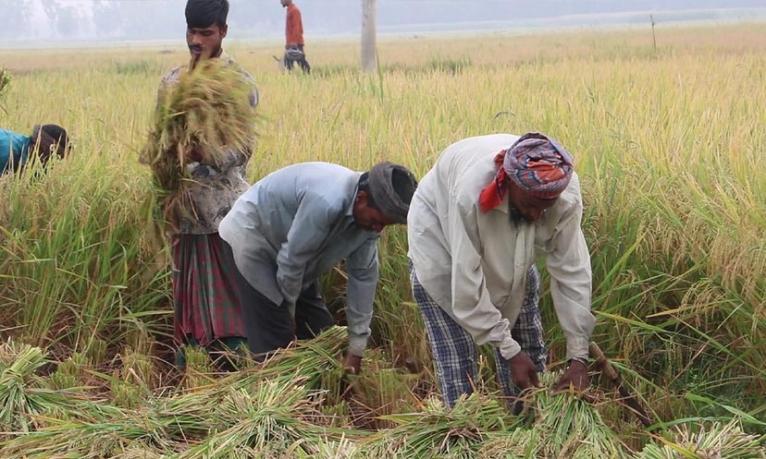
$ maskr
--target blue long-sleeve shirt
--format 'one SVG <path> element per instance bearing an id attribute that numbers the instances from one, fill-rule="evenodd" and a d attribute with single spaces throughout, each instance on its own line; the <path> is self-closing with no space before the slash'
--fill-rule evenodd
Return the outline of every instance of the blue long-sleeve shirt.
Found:
<path id="1" fill-rule="evenodd" d="M 360 173 L 335 164 L 314 162 L 294 165 L 278 170 L 259 181 L 238 199 L 219 226 L 219 235 L 231 245 L 236 264 L 243 276 L 256 290 L 276 304 L 292 307 L 303 290 L 338 263 L 345 259 L 348 272 L 347 303 L 347 319 L 349 335 L 349 352 L 361 356 L 367 344 L 373 312 L 373 301 L 378 279 L 377 232 L 362 229 L 355 224 L 352 212 L 358 188 Z"/>
<path id="2" fill-rule="evenodd" d="M 31 141 L 31 137 L 22 135 L 5 129 L 0 129 L 0 174 L 18 167 L 22 165 L 27 161 L 29 148 Z"/>

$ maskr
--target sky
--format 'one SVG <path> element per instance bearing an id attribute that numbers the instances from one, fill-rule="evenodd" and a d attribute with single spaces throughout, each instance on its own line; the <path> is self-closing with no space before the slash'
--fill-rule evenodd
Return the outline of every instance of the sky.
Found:
<path id="1" fill-rule="evenodd" d="M 379 34 L 416 34 L 500 30 L 522 30 L 557 27 L 574 27 L 587 28 L 625 25 L 648 24 L 651 13 L 658 24 L 688 21 L 727 22 L 741 20 L 766 20 L 766 0 L 441 0 L 377 0 Z M 167 40 L 182 37 L 185 26 L 183 12 L 186 0 L 0 0 L 0 10 L 6 18 L 0 30 L 0 46 L 39 42 L 104 42 Z M 318 38 L 357 35 L 361 26 L 361 0 L 295 0 L 303 13 L 304 27 L 307 41 Z M 273 40 L 281 38 L 284 28 L 284 11 L 278 0 L 231 0 L 230 37 L 251 40 Z"/>

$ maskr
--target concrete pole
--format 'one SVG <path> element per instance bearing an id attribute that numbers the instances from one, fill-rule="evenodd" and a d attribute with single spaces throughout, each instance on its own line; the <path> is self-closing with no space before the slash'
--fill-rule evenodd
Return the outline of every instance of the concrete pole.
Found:
<path id="1" fill-rule="evenodd" d="M 376 4 L 377 0 L 362 0 L 362 26 L 361 49 L 361 58 L 362 70 L 366 72 L 373 72 L 377 70 L 376 47 Z"/>

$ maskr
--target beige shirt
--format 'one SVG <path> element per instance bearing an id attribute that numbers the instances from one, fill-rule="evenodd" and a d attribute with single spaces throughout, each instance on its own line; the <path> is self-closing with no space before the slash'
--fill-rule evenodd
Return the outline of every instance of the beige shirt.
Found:
<path id="1" fill-rule="evenodd" d="M 448 147 L 420 183 L 411 203 L 408 218 L 409 255 L 419 280 L 431 297 L 480 344 L 490 343 L 499 349 L 504 358 L 509 359 L 521 351 L 520 345 L 511 337 L 511 329 L 520 312 L 525 294 L 526 275 L 537 254 L 546 254 L 546 266 L 551 278 L 551 292 L 556 313 L 567 341 L 567 358 L 587 358 L 590 338 L 595 322 L 591 310 L 591 272 L 589 252 L 581 229 L 582 203 L 578 177 L 574 174 L 568 187 L 539 221 L 515 223 L 510 220 L 508 197 L 495 209 L 486 213 L 480 213 L 478 202 L 480 191 L 496 176 L 494 158 L 502 149 L 510 147 L 519 137 L 506 133 L 465 139 Z"/>

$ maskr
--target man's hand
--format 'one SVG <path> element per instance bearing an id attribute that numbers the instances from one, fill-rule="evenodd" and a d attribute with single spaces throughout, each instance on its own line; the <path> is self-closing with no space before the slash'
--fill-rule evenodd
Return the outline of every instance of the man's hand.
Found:
<path id="1" fill-rule="evenodd" d="M 533 387 L 539 387 L 540 385 L 536 369 L 534 364 L 527 353 L 522 351 L 517 354 L 508 361 L 509 366 L 511 373 L 513 382 L 521 391 Z"/>
<path id="2" fill-rule="evenodd" d="M 583 392 L 588 388 L 590 384 L 586 364 L 577 360 L 571 360 L 568 368 L 554 387 L 554 392 L 560 392 L 569 390 L 570 388 L 578 393 Z"/>
<path id="3" fill-rule="evenodd" d="M 361 370 L 362 357 L 349 353 L 347 353 L 344 360 L 343 365 L 345 372 L 349 374 L 358 375 Z"/>

